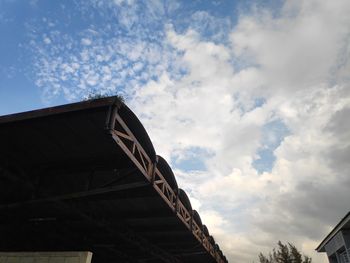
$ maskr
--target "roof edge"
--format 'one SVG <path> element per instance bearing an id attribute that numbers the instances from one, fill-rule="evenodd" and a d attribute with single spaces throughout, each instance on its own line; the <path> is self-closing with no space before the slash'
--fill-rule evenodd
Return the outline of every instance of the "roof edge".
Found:
<path id="1" fill-rule="evenodd" d="M 52 107 L 38 109 L 24 112 L 16 113 L 0 116 L 0 124 L 4 123 L 20 121 L 28 119 L 31 119 L 60 114 L 72 111 L 77 111 L 87 109 L 97 108 L 102 107 L 114 105 L 120 107 L 123 103 L 118 96 L 111 96 L 113 97 L 108 97 L 71 103 L 61 105 Z"/>
<path id="2" fill-rule="evenodd" d="M 324 247 L 330 240 L 330 239 L 334 237 L 349 220 L 350 222 L 350 210 L 340 221 L 332 230 L 323 240 L 318 246 L 315 250 L 318 252 L 326 252 L 324 251 Z"/>

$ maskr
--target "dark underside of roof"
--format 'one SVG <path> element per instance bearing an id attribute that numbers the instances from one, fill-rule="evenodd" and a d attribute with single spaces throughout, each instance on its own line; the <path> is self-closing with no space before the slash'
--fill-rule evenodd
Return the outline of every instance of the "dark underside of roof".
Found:
<path id="1" fill-rule="evenodd" d="M 157 158 L 151 142 L 142 125 L 129 109 L 111 98 L 90 102 L 86 102 L 31 112 L 0 117 L 0 251 L 68 251 L 87 250 L 93 252 L 93 263 L 124 262 L 217 262 L 213 258 L 177 216 L 119 146 L 108 132 L 108 127 L 113 107 L 118 107 L 119 112 L 152 161 Z M 173 187 L 178 187 L 171 171 L 167 176 Z M 171 169 L 163 163 L 164 171 Z"/>

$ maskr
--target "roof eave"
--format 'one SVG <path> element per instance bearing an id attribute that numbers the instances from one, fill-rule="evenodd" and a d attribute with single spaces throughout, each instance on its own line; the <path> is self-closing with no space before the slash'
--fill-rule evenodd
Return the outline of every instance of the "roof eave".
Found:
<path id="1" fill-rule="evenodd" d="M 57 106 L 47 108 L 12 114 L 0 116 L 0 124 L 4 123 L 20 121 L 28 119 L 32 119 L 37 118 L 53 115 L 60 114 L 72 111 L 77 111 L 87 109 L 103 107 L 114 105 L 119 107 L 122 103 L 118 96 L 112 96 L 114 97 L 109 97 L 97 99 L 89 100 Z"/>
<path id="2" fill-rule="evenodd" d="M 350 210 L 340 221 L 332 230 L 323 240 L 318 246 L 315 250 L 318 252 L 325 252 L 325 245 L 337 234 L 348 221 L 350 221 Z"/>

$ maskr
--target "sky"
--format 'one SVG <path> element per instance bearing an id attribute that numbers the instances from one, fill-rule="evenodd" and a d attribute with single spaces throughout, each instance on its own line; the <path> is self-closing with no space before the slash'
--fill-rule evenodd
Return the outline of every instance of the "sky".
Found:
<path id="1" fill-rule="evenodd" d="M 199 213 L 230 262 L 256 263 L 258 252 L 269 252 L 279 240 L 293 243 L 316 262 L 325 263 L 327 258 L 313 250 L 349 210 L 350 186 L 350 88 L 350 2 L 346 0 L 270 0 L 266 1 L 242 0 L 221 1 L 101 0 L 27 0 L 0 0 L 0 115 L 80 101 L 92 94 L 111 95 L 120 94 L 140 119 L 149 134 L 157 153 L 165 158 L 174 170 L 178 183 L 189 195 L 193 206 Z"/>

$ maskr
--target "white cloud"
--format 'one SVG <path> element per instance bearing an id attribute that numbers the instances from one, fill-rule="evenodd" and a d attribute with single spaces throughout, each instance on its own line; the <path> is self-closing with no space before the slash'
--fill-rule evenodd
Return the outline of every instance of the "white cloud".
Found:
<path id="1" fill-rule="evenodd" d="M 226 223 L 219 223 L 212 228 L 226 254 L 232 255 L 231 261 L 252 262 L 259 251 L 267 251 L 279 240 L 293 242 L 319 262 L 325 262 L 325 257 L 314 253 L 315 245 L 326 235 L 328 230 L 347 210 L 349 180 L 345 174 L 347 170 L 350 135 L 345 124 L 349 105 L 349 83 L 338 77 L 345 67 L 344 51 L 349 45 L 348 13 L 350 6 L 346 1 L 330 3 L 299 1 L 293 4 L 287 2 L 279 16 L 275 17 L 265 10 L 242 18 L 231 34 L 232 48 L 201 39 L 200 35 L 191 29 L 182 35 L 168 29 L 168 41 L 183 54 L 179 63 L 183 64 L 188 72 L 182 79 L 174 81 L 165 73 L 159 80 L 136 89 L 130 105 L 141 115 L 151 113 L 143 121 L 153 140 L 157 151 L 166 156 L 185 151 L 190 147 L 202 147 L 214 152 L 214 156 L 206 160 L 210 176 L 196 176 L 192 173 L 180 173 L 179 181 L 186 184 L 194 198 L 201 202 L 200 212 L 205 215 L 212 210 Z M 251 165 L 261 141 L 262 126 L 276 117 L 282 120 L 291 132 L 275 151 L 276 161 L 271 173 L 266 172 L 260 175 Z M 250 105 L 253 99 L 259 97 L 265 98 L 267 103 L 253 110 Z M 244 68 L 234 67 L 229 61 L 234 58 L 243 62 Z"/>
<path id="2" fill-rule="evenodd" d="M 87 38 L 82 38 L 81 41 L 82 45 L 88 46 L 91 45 L 92 42 L 91 39 Z"/>
<path id="3" fill-rule="evenodd" d="M 127 96 L 129 105 L 141 119 L 154 143 L 156 151 L 170 161 L 188 155 L 189 150 L 197 148 L 211 153 L 201 157 L 207 169 L 203 171 L 183 171 L 174 168 L 180 187 L 185 189 L 226 255 L 234 262 L 252 262 L 260 251 L 267 252 L 278 240 L 294 243 L 317 262 L 326 262 L 324 256 L 316 255 L 313 250 L 334 224 L 347 212 L 350 182 L 348 178 L 350 146 L 349 121 L 350 105 L 349 76 L 349 16 L 350 6 L 348 1 L 297 1 L 285 1 L 280 12 L 272 14 L 264 9 L 240 16 L 238 23 L 231 31 L 229 44 L 221 40 L 223 33 L 204 36 L 199 23 L 204 23 L 214 31 L 221 25 L 227 25 L 226 20 L 216 19 L 207 12 L 196 12 L 191 18 L 193 23 L 181 33 L 168 24 L 163 32 L 149 39 L 149 31 L 141 29 L 137 2 L 114 1 L 125 14 L 119 16 L 119 11 L 108 12 L 118 16 L 119 22 L 124 28 L 135 28 L 135 35 L 120 35 L 111 24 L 102 30 L 91 29 L 81 34 L 78 41 L 55 31 L 49 36 L 54 44 L 49 49 L 36 44 L 39 53 L 37 83 L 51 97 L 63 92 L 68 99 L 86 96 L 92 89 L 104 92 L 122 90 Z M 266 124 L 276 120 L 281 121 L 290 132 L 274 150 L 276 160 L 271 171 L 260 174 L 252 165 L 259 149 L 269 143 L 274 144 L 275 134 L 264 135 Z M 151 24 L 173 7 L 164 5 L 158 9 L 159 2 L 153 1 L 148 4 L 146 18 L 142 25 Z M 264 99 L 262 105 L 255 105 L 256 99 Z M 68 42 L 73 49 L 65 49 Z M 106 33 L 113 35 L 105 39 Z M 90 40 L 88 45 L 83 39 Z"/>
<path id="4" fill-rule="evenodd" d="M 43 40 L 45 44 L 51 44 L 51 42 L 50 38 L 46 37 L 45 36 Z"/>

